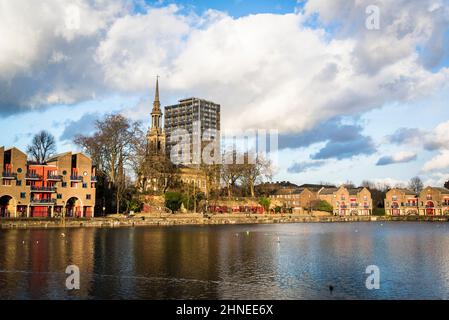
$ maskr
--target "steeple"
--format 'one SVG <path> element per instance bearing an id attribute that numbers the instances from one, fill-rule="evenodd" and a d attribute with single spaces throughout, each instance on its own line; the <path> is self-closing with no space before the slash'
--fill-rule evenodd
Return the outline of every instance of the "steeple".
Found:
<path id="1" fill-rule="evenodd" d="M 160 111 L 160 107 L 159 92 L 159 87 L 158 80 L 159 76 L 157 76 L 156 84 L 155 95 L 154 101 L 153 104 L 153 112 L 158 111 Z"/>
<path id="2" fill-rule="evenodd" d="M 155 95 L 153 104 L 153 108 L 151 114 L 151 125 L 147 134 L 147 151 L 148 155 L 161 155 L 165 153 L 165 134 L 162 127 L 162 114 L 159 95 L 159 84 L 158 82 L 159 76 L 157 76 L 156 83 Z"/>
<path id="3" fill-rule="evenodd" d="M 160 102 L 159 97 L 159 85 L 158 80 L 159 76 L 157 76 L 155 94 L 155 96 L 153 104 L 153 108 L 151 114 L 152 121 L 151 122 L 151 130 L 162 131 L 162 114 Z"/>

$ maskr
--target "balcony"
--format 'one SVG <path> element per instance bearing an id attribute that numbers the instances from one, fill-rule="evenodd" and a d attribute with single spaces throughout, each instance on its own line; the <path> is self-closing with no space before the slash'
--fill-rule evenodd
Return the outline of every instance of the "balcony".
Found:
<path id="1" fill-rule="evenodd" d="M 42 176 L 39 175 L 35 173 L 27 173 L 25 177 L 26 180 L 42 180 Z"/>
<path id="2" fill-rule="evenodd" d="M 47 187 L 35 186 L 31 186 L 31 192 L 40 192 L 51 193 L 56 192 L 56 188 L 54 187 Z"/>
<path id="3" fill-rule="evenodd" d="M 17 179 L 17 173 L 7 172 L 3 172 L 1 176 L 4 179 Z"/>
<path id="4" fill-rule="evenodd" d="M 404 206 L 407 207 L 416 207 L 419 205 L 416 203 L 405 203 Z"/>
<path id="5" fill-rule="evenodd" d="M 64 178 L 63 177 L 62 175 L 56 175 L 50 174 L 47 176 L 47 180 L 54 181 L 60 181 Z"/>
<path id="6" fill-rule="evenodd" d="M 83 177 L 81 176 L 71 175 L 70 178 L 71 181 L 81 181 L 79 182 L 83 181 Z"/>
<path id="7" fill-rule="evenodd" d="M 359 206 L 358 203 L 351 203 L 350 206 L 352 208 L 357 208 Z"/>
<path id="8" fill-rule="evenodd" d="M 56 204 L 56 199 L 31 199 L 31 204 L 34 205 L 52 205 Z"/>

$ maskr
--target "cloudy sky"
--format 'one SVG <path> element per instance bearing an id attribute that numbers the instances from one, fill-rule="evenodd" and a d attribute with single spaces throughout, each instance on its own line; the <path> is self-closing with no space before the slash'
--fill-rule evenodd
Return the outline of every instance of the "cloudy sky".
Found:
<path id="1" fill-rule="evenodd" d="M 89 0 L 61 1 L 0 0 L 0 145 L 25 148 L 33 134 L 45 128 L 57 136 L 59 152 L 74 149 L 71 141 L 75 134 L 92 132 L 94 120 L 107 113 L 120 112 L 148 126 L 156 74 L 160 75 L 162 105 L 168 105 L 188 96 L 198 96 L 222 104 L 222 128 L 248 128 L 275 129 L 279 131 L 280 160 L 275 180 L 289 180 L 298 183 L 327 181 L 339 184 L 348 180 L 358 183 L 365 179 L 397 184 L 419 174 L 427 184 L 441 185 L 449 176 L 449 2 L 445 0 L 257 0 L 197 1 Z M 373 18 L 372 5 L 379 9 L 379 28 L 368 28 L 366 22 Z"/>

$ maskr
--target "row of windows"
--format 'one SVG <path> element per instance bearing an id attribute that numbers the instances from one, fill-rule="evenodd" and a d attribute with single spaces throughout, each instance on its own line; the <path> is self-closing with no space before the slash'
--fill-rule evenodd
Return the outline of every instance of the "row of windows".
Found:
<path id="1" fill-rule="evenodd" d="M 2 183 L 3 186 L 12 186 L 14 180 L 6 179 L 4 179 Z M 71 182 L 70 187 L 73 188 L 78 188 L 78 184 L 80 183 L 75 182 Z M 22 180 L 15 180 L 15 185 L 18 186 L 22 186 Z M 35 186 L 34 182 L 27 181 L 26 185 L 29 186 Z M 62 188 L 66 188 L 68 184 L 66 183 L 68 182 L 61 182 L 61 186 Z M 86 189 L 87 187 L 88 189 L 88 183 L 82 183 L 82 188 Z M 57 186 L 53 183 L 49 183 L 48 182 L 47 187 L 54 187 Z M 93 183 L 90 187 L 95 188 L 94 184 Z"/>
<path id="2" fill-rule="evenodd" d="M 22 199 L 26 199 L 26 192 L 21 192 L 20 194 L 20 198 Z M 91 194 L 86 194 L 86 200 L 90 200 L 92 199 Z M 62 199 L 62 194 L 57 194 L 56 198 L 59 200 Z"/>

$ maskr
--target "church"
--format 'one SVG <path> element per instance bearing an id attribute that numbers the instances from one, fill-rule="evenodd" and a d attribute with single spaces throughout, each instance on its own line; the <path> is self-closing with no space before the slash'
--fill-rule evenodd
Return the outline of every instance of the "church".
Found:
<path id="1" fill-rule="evenodd" d="M 159 91 L 159 77 L 157 77 L 156 82 L 155 94 L 151 114 L 151 123 L 146 136 L 147 142 L 146 157 L 152 168 L 151 177 L 142 175 L 141 179 L 146 179 L 148 182 L 145 187 L 146 191 L 158 192 L 165 191 L 172 180 L 176 180 L 185 187 L 195 190 L 194 192 L 202 192 L 207 196 L 211 190 L 218 187 L 219 183 L 219 177 L 215 174 L 211 174 L 200 165 L 176 165 L 171 162 L 170 157 L 170 153 L 172 146 L 170 143 L 170 138 L 173 132 L 178 129 L 183 129 L 192 134 L 195 125 L 199 124 L 201 132 L 213 130 L 219 134 L 220 126 L 220 105 L 203 99 L 195 98 L 191 98 L 180 100 L 178 104 L 164 107 L 166 114 L 165 120 L 161 107 Z M 176 173 L 168 173 L 173 170 Z"/>

